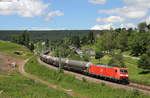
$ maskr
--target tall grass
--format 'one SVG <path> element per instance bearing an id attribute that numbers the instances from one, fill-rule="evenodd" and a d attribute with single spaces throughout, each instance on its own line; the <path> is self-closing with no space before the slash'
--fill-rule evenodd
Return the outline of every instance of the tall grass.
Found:
<path id="1" fill-rule="evenodd" d="M 108 86 L 107 86 L 103 83 L 104 84 L 91 83 L 87 81 L 83 78 L 82 80 L 77 80 L 74 76 L 62 73 L 59 73 L 59 72 L 55 70 L 49 69 L 42 65 L 40 65 L 36 59 L 36 57 L 34 57 L 26 64 L 25 68 L 26 72 L 30 73 L 37 76 L 42 79 L 44 80 L 60 86 L 67 89 L 70 89 L 80 94 L 80 95 L 87 96 L 91 98 L 146 98 L 150 97 L 150 96 L 140 93 L 140 91 L 138 96 L 135 95 L 135 91 L 132 91 L 130 92 L 122 89 L 112 88 Z"/>
<path id="2" fill-rule="evenodd" d="M 48 87 L 33 80 L 29 79 L 26 78 L 22 76 L 18 73 L 13 74 L 7 75 L 2 76 L 4 77 L 0 76 L 0 98 L 72 98 L 66 94 L 62 91 L 56 90 Z"/>

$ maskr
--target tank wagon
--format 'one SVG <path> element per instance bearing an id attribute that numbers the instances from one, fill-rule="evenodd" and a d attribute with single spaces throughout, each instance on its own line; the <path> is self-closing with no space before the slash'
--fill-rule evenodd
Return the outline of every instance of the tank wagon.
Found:
<path id="1" fill-rule="evenodd" d="M 102 77 L 106 79 L 109 79 L 124 83 L 128 84 L 129 83 L 128 78 L 128 72 L 126 68 L 114 67 L 106 65 L 100 64 L 93 64 L 90 62 L 78 61 L 74 60 L 70 60 L 62 58 L 61 59 L 61 65 L 62 65 L 64 69 L 70 69 L 77 70 L 82 72 L 87 73 L 91 75 Z M 59 65 L 59 58 L 57 57 L 50 56 L 43 54 L 45 55 L 41 55 L 40 58 L 40 59 L 46 63 L 54 65 L 58 67 Z"/>

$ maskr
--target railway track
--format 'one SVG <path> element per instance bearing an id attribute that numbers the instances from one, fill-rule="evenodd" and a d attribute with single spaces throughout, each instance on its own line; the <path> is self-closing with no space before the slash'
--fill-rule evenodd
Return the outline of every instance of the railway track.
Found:
<path id="1" fill-rule="evenodd" d="M 128 86 L 140 89 L 148 91 L 150 94 L 150 86 L 143 85 L 141 84 L 133 83 L 131 82 Z"/>
<path id="2" fill-rule="evenodd" d="M 133 91 L 131 90 L 137 89 L 137 90 L 147 94 L 150 94 L 150 86 L 143 85 L 135 83 L 130 83 L 129 85 L 125 85 L 112 82 L 104 80 L 99 79 L 89 76 L 74 72 L 66 70 L 64 70 L 64 73 L 74 75 L 76 79 L 83 80 L 83 78 L 90 82 L 101 83 L 105 83 L 105 84 L 110 86 L 114 88 L 122 88 L 126 90 Z M 38 58 L 38 62 L 43 65 L 50 69 L 53 69 L 58 70 L 58 68 L 52 65 L 46 63 L 40 60 L 40 58 Z"/>

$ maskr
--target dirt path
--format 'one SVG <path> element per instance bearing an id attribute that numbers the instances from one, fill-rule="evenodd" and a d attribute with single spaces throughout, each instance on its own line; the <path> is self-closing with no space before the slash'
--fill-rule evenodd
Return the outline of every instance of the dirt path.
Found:
<path id="1" fill-rule="evenodd" d="M 91 82 L 100 83 L 105 83 L 105 84 L 110 86 L 114 88 L 121 88 L 125 89 L 129 91 L 131 91 L 135 89 L 135 87 L 130 87 L 130 85 L 124 85 L 111 82 L 103 80 L 98 79 L 88 76 L 73 72 L 65 70 L 63 71 L 67 74 L 69 74 L 74 75 L 76 79 L 82 80 L 84 77 L 87 81 Z M 58 70 L 57 68 L 51 65 L 45 63 L 38 58 L 38 62 L 42 65 L 48 67 L 46 68 Z M 142 92 L 148 94 L 150 94 L 150 91 L 145 90 L 136 88 L 137 89 Z"/>
<path id="2" fill-rule="evenodd" d="M 56 85 L 52 84 L 37 77 L 26 72 L 25 73 L 24 67 L 26 63 L 29 59 L 28 59 L 24 61 L 20 64 L 19 68 L 19 72 L 24 76 L 31 79 L 39 82 L 43 84 L 48 86 L 48 87 L 60 90 L 64 91 L 65 93 L 71 96 L 77 96 L 81 98 L 88 98 L 86 97 L 80 96 L 80 95 L 76 93 L 71 90 L 67 90 Z"/>
<path id="3" fill-rule="evenodd" d="M 139 57 L 135 57 L 127 55 L 123 55 L 123 57 L 126 57 L 131 58 L 137 60 L 141 59 Z"/>
<path id="4" fill-rule="evenodd" d="M 23 60 L 22 59 L 18 59 L 11 56 L 5 53 L 0 52 L 0 61 L 1 59 L 0 64 L 0 70 L 8 72 L 9 71 L 13 70 L 15 67 L 11 66 L 11 63 L 16 63 L 14 64 L 19 65 L 19 62 L 20 64 Z"/>

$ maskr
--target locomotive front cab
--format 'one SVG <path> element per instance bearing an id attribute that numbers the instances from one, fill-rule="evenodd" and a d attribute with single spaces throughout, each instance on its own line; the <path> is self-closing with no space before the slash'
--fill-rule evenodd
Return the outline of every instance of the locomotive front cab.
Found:
<path id="1" fill-rule="evenodd" d="M 119 72 L 120 81 L 128 83 L 128 70 L 125 68 L 121 68 L 120 67 Z"/>

